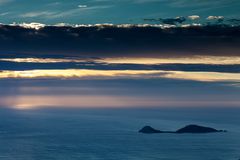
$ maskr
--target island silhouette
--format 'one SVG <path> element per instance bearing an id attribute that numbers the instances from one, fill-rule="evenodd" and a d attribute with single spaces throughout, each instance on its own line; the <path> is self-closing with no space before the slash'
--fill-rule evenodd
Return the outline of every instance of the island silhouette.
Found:
<path id="1" fill-rule="evenodd" d="M 192 125 L 188 125 L 175 131 L 163 131 L 155 129 L 154 128 L 150 126 L 146 126 L 139 130 L 139 133 L 151 134 L 154 133 L 173 133 L 177 134 L 188 133 L 207 133 L 222 132 L 226 132 L 226 130 L 219 130 L 209 127 L 202 126 L 191 124 Z"/>

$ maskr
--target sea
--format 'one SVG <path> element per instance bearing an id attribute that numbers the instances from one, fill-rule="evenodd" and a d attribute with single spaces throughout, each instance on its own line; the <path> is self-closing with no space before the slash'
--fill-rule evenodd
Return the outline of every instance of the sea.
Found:
<path id="1" fill-rule="evenodd" d="M 240 160 L 240 109 L 224 107 L 220 108 L 214 107 L 192 107 L 186 108 L 182 107 L 168 108 L 170 107 L 152 108 L 145 107 L 137 108 L 93 108 L 89 109 L 85 108 L 68 108 L 67 106 L 59 108 L 15 109 L 8 107 L 1 107 L 0 112 L 0 160 Z M 138 132 L 143 126 L 148 125 L 160 130 L 176 130 L 189 124 L 196 124 L 219 129 L 224 129 L 228 131 L 223 133 L 193 134 L 143 134 Z"/>

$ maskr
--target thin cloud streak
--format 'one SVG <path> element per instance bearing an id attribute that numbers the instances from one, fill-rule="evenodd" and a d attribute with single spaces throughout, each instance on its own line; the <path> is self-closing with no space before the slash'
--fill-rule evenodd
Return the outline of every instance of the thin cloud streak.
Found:
<path id="1" fill-rule="evenodd" d="M 99 62 L 103 62 L 111 64 L 146 64 L 150 65 L 159 64 L 206 64 L 223 65 L 230 64 L 232 65 L 236 64 L 240 64 L 240 57 L 238 56 L 229 57 L 225 56 L 190 56 L 186 57 L 182 57 L 162 58 L 144 58 L 138 57 L 114 58 L 108 58 L 97 60 Z"/>
<path id="2" fill-rule="evenodd" d="M 100 10 L 103 9 L 111 8 L 112 7 L 111 5 L 93 6 L 88 6 L 84 5 L 86 6 L 80 6 L 82 7 L 77 6 L 77 8 L 71 9 L 66 11 L 60 12 L 56 12 L 51 14 L 47 16 L 45 16 L 45 18 L 52 19 L 64 17 L 74 16 L 78 15 L 79 16 L 86 14 L 88 14 L 88 15 L 95 12 Z"/>
<path id="3" fill-rule="evenodd" d="M 20 17 L 24 18 L 28 18 L 43 17 L 49 17 L 56 14 L 56 12 L 44 11 L 39 11 L 37 12 L 29 12 L 19 15 Z"/>
<path id="4" fill-rule="evenodd" d="M 43 78 L 54 78 L 65 79 L 70 78 L 70 79 L 74 78 L 85 79 L 117 79 L 121 78 L 125 79 L 140 78 L 144 79 L 159 78 L 167 78 L 172 79 L 189 80 L 193 81 L 212 82 L 240 82 L 240 73 L 230 73 L 208 72 L 194 72 L 174 71 L 152 70 L 97 70 L 77 69 L 68 69 L 64 70 L 36 70 L 14 71 L 0 71 L 0 79 L 13 78 L 19 79 L 20 78 L 34 79 Z"/>
<path id="5" fill-rule="evenodd" d="M 138 64 L 147 65 L 168 64 L 199 64 L 220 65 L 233 65 L 240 64 L 240 57 L 238 56 L 226 57 L 228 56 L 191 56 L 187 57 L 179 57 L 165 58 L 167 57 L 157 58 L 132 57 L 106 58 L 80 58 L 76 57 L 56 58 L 30 58 L 32 57 L 24 58 L 0 58 L 0 61 L 14 62 L 21 63 L 65 63 L 76 62 L 74 63 L 87 62 L 103 63 L 110 64 Z"/>

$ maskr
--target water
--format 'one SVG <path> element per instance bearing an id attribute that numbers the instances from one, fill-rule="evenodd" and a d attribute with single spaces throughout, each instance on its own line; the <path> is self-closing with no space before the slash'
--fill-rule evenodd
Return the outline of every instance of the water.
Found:
<path id="1" fill-rule="evenodd" d="M 121 160 L 125 159 L 132 160 L 220 160 L 238 160 L 240 157 L 240 120 L 238 117 L 240 109 L 233 108 L 225 109 L 221 108 L 213 109 L 190 109 L 184 108 L 174 109 L 58 109 L 16 110 L 15 109 L 0 109 L 0 159 L 7 160 L 72 160 L 79 159 L 102 160 Z M 228 133 L 194 134 L 154 134 L 148 135 L 137 133 L 138 130 L 145 125 L 150 125 L 158 129 L 165 130 L 175 130 L 188 124 L 196 124 L 214 127 L 218 129 L 227 129 Z"/>

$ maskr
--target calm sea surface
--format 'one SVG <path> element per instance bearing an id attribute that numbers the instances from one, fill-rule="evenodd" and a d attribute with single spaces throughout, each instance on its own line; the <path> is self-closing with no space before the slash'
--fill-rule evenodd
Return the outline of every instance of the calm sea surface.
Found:
<path id="1" fill-rule="evenodd" d="M 91 160 L 238 160 L 240 157 L 240 109 L 223 109 L 219 108 L 205 109 L 133 109 L 49 109 L 27 110 L 1 109 L 0 110 L 0 160 L 76 160 L 80 159 Z M 228 133 L 194 134 L 157 134 L 147 135 L 138 133 L 138 130 L 145 125 L 150 125 L 155 128 L 163 130 L 175 130 L 188 124 L 196 124 L 203 125 L 220 129 L 227 129 Z"/>

